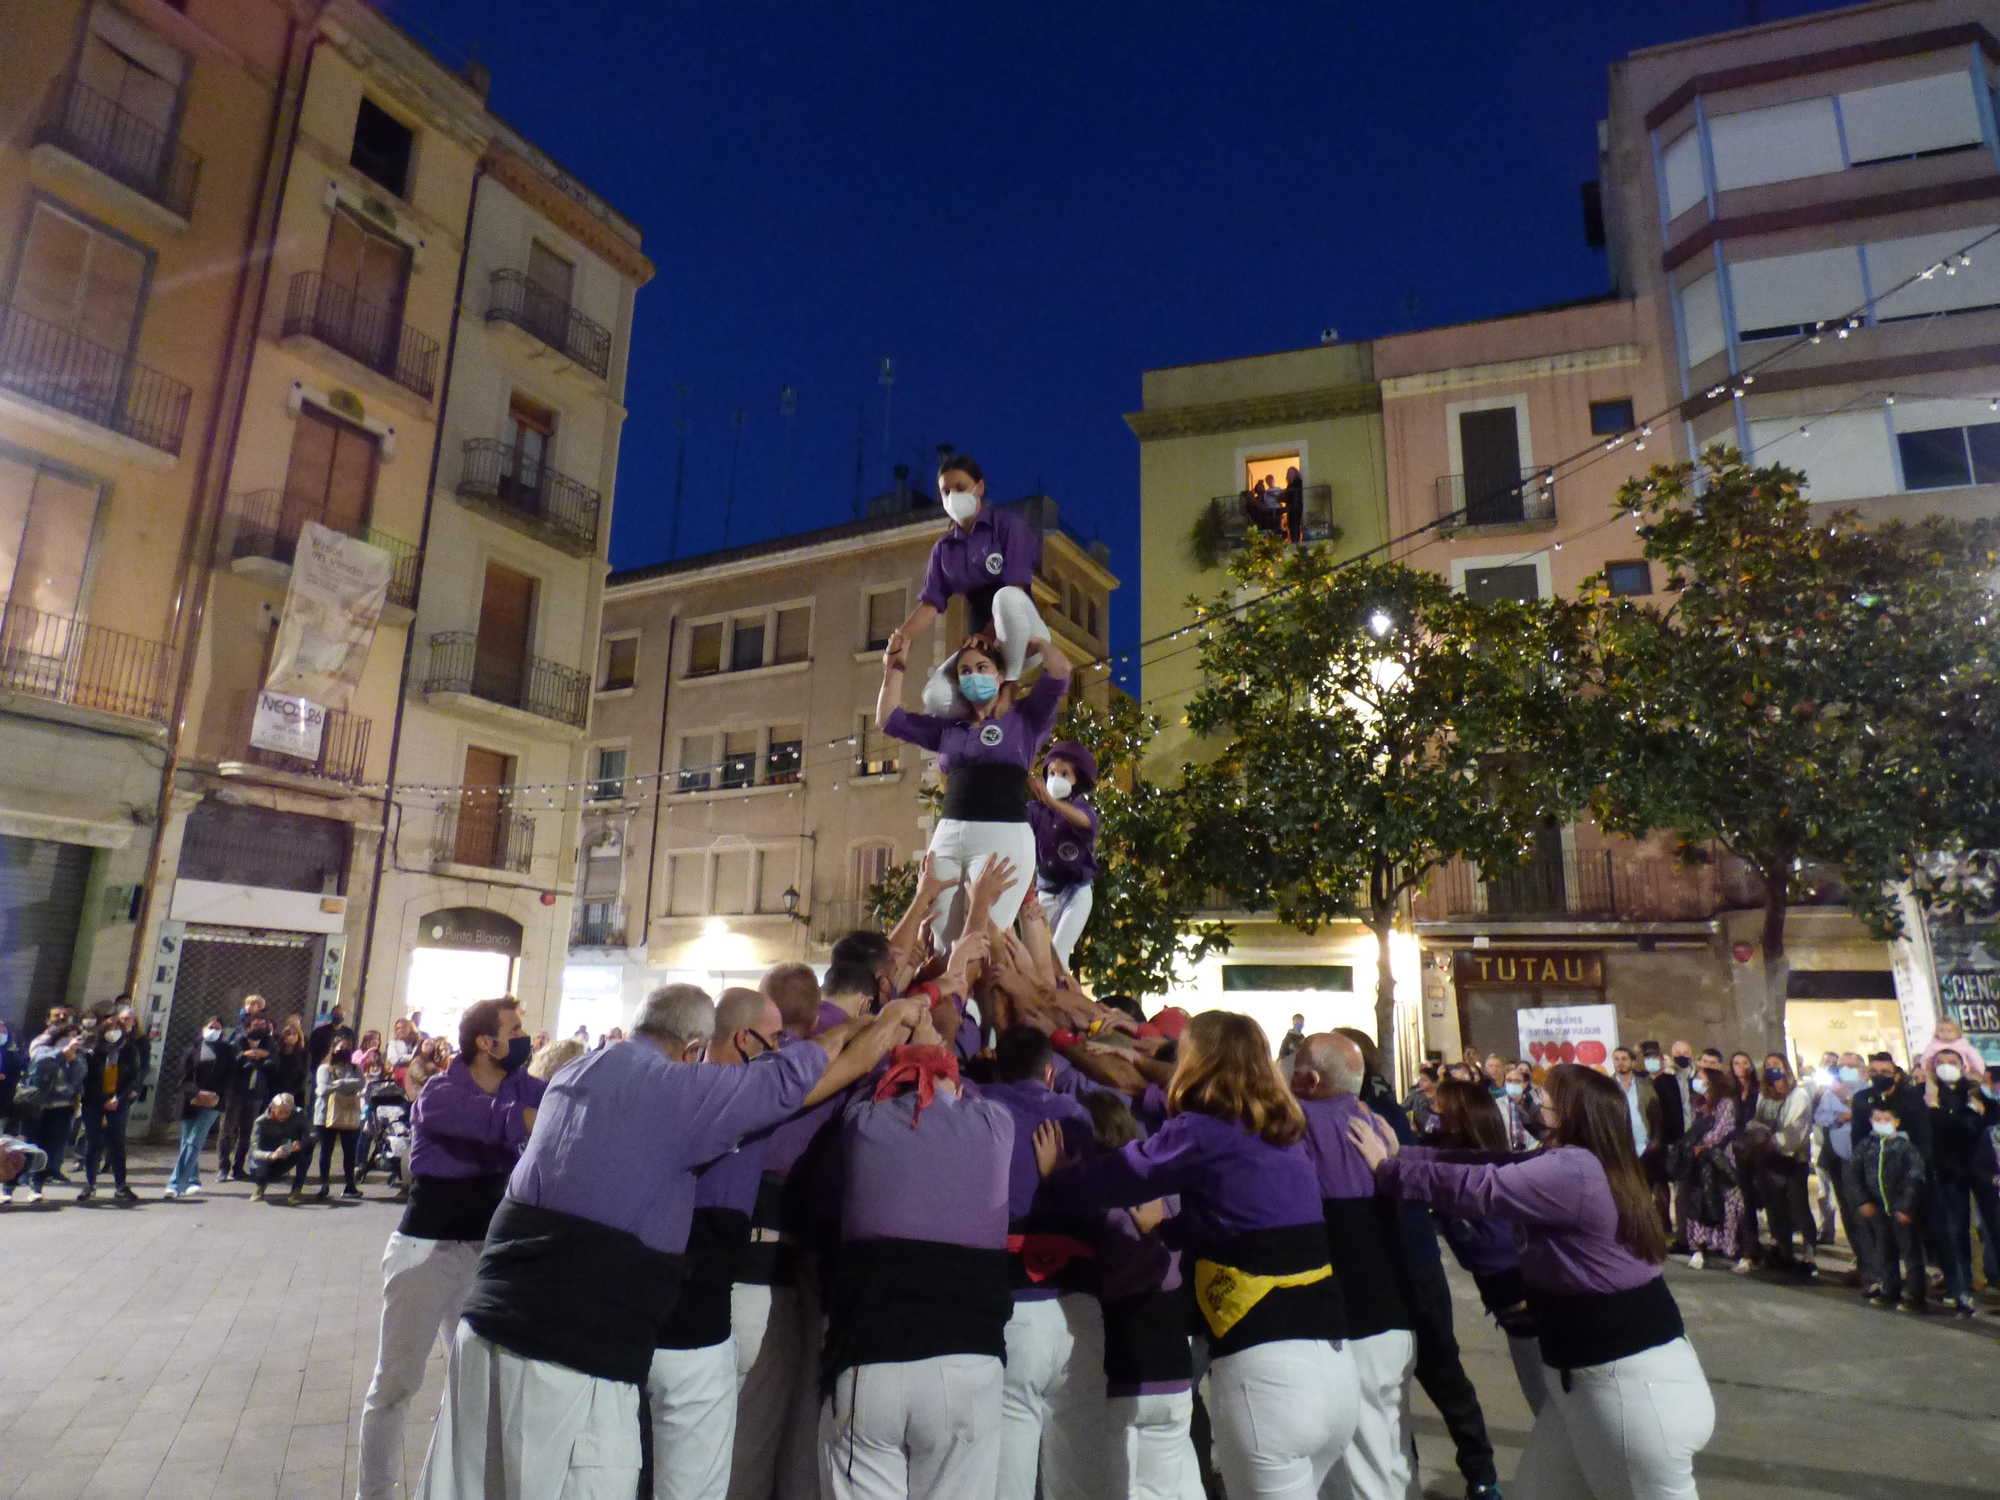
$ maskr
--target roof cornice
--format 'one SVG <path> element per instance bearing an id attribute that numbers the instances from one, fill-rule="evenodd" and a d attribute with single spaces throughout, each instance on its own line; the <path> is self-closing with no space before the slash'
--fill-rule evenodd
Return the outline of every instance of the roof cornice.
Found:
<path id="1" fill-rule="evenodd" d="M 1382 404 L 1382 389 L 1373 381 L 1225 401 L 1149 409 L 1125 415 L 1126 423 L 1142 442 L 1164 438 L 1218 434 L 1253 428 L 1379 412 Z"/>

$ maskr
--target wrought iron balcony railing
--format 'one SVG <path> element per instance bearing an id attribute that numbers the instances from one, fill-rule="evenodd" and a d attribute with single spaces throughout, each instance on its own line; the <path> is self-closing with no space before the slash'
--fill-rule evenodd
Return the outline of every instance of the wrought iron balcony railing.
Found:
<path id="1" fill-rule="evenodd" d="M 1256 530 L 1280 539 L 1313 543 L 1328 541 L 1336 534 L 1330 485 L 1311 485 L 1302 487 L 1298 504 L 1288 510 L 1283 491 L 1267 492 L 1267 496 L 1253 499 L 1247 492 L 1213 498 L 1200 528 L 1211 536 L 1217 556 L 1242 548 Z"/>
<path id="2" fill-rule="evenodd" d="M 371 730 L 371 720 L 339 710 L 326 709 L 318 753 L 311 757 L 266 749 L 250 742 L 260 693 L 255 689 L 238 692 L 228 758 L 275 771 L 351 784 L 363 779 Z"/>
<path id="3" fill-rule="evenodd" d="M 1700 921 L 1730 907 L 1749 904 L 1725 862 L 1681 869 L 1670 857 L 1599 850 L 1533 855 L 1521 866 L 1484 877 L 1476 866 L 1457 860 L 1433 874 L 1426 890 L 1414 899 L 1414 913 L 1418 921 L 1444 921 L 1475 917 L 1542 919 L 1554 917 L 1593 918 L 1610 921 Z"/>
<path id="4" fill-rule="evenodd" d="M 577 900 L 574 910 L 570 943 L 572 947 L 626 947 L 626 915 L 624 902 Z"/>
<path id="5" fill-rule="evenodd" d="M 505 269 L 492 272 L 487 320 L 513 324 L 602 379 L 607 376 L 612 339 L 609 331 L 573 308 L 567 300 L 537 285 L 520 271 Z"/>
<path id="6" fill-rule="evenodd" d="M 457 494 L 485 502 L 531 522 L 553 542 L 568 549 L 589 553 L 596 549 L 601 513 L 601 494 L 560 473 L 510 445 L 494 439 L 476 438 L 466 440 Z"/>
<path id="7" fill-rule="evenodd" d="M 74 78 L 53 94 L 37 143 L 52 145 L 182 218 L 189 219 L 201 165 L 201 157 L 185 148 L 172 136 Z"/>
<path id="8" fill-rule="evenodd" d="M 171 674 L 169 649 L 163 644 L 14 604 L 0 604 L 0 689 L 164 725 L 168 716 Z"/>
<path id="9" fill-rule="evenodd" d="M 1463 474 L 1441 475 L 1437 481 L 1438 518 L 1455 526 L 1482 526 L 1554 521 L 1556 512 L 1552 470 L 1545 468 L 1523 468 L 1518 475 L 1499 478 L 1476 476 L 1470 480 Z"/>
<path id="10" fill-rule="evenodd" d="M 139 364 L 121 351 L 110 349 L 16 307 L 0 313 L 0 387 L 171 455 L 180 452 L 191 396 L 190 387 Z"/>
<path id="11" fill-rule="evenodd" d="M 589 674 L 556 662 L 530 655 L 504 657 L 490 650 L 482 651 L 474 631 L 437 632 L 430 637 L 429 669 L 423 688 L 424 693 L 458 692 L 517 709 L 579 729 L 586 727 L 590 695 Z"/>
<path id="12" fill-rule="evenodd" d="M 390 554 L 394 566 L 388 592 L 388 603 L 414 609 L 418 570 L 418 549 L 401 539 L 372 527 L 351 528 L 330 518 L 326 508 L 288 496 L 281 490 L 260 490 L 230 495 L 218 544 L 218 555 L 223 562 L 258 556 L 288 566 L 294 562 L 300 530 L 307 521 L 344 531 Z"/>
<path id="13" fill-rule="evenodd" d="M 351 289 L 330 281 L 317 272 L 302 272 L 292 276 L 282 330 L 284 335 L 305 334 L 356 360 L 428 400 L 434 393 L 439 344 L 405 324 L 397 309 L 384 307 L 358 297 Z"/>
<path id="14" fill-rule="evenodd" d="M 534 819 L 529 815 L 512 812 L 489 798 L 468 796 L 458 803 L 440 807 L 435 824 L 432 855 L 434 864 L 453 864 L 525 874 L 530 872 L 534 851 Z"/>

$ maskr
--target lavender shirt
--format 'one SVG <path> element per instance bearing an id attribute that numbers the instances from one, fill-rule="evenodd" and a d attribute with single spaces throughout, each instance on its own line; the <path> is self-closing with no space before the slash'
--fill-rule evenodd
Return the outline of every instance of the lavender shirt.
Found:
<path id="1" fill-rule="evenodd" d="M 1013 1120 L 1013 1149 L 1009 1172 L 1009 1212 L 1014 1219 L 1026 1218 L 1031 1212 L 1051 1210 L 1035 1158 L 1033 1135 L 1042 1122 L 1053 1119 L 1061 1124 L 1067 1151 L 1080 1155 L 1091 1151 L 1094 1125 L 1086 1106 L 1051 1089 L 1037 1078 L 1009 1083 L 999 1082 L 982 1085 L 983 1095 L 1007 1110 Z"/>
<path id="2" fill-rule="evenodd" d="M 740 1067 L 673 1062 L 649 1040 L 637 1038 L 591 1053 L 562 1069 L 547 1087 L 534 1132 L 509 1184 L 508 1195 L 515 1200 L 633 1233 L 652 1249 L 670 1253 L 684 1252 L 696 1195 L 695 1169 L 732 1150 L 745 1138 L 795 1113 L 828 1065 L 825 1051 L 808 1042 L 792 1042 L 767 1062 Z"/>
<path id="3" fill-rule="evenodd" d="M 733 1150 L 701 1169 L 696 1182 L 695 1207 L 731 1210 L 749 1216 L 755 1207 L 764 1167 L 769 1132 L 762 1132 L 746 1139 Z"/>
<path id="4" fill-rule="evenodd" d="M 1299 1101 L 1307 1122 L 1306 1146 L 1312 1158 L 1322 1199 L 1373 1198 L 1376 1192 L 1375 1179 L 1348 1133 L 1348 1122 L 1364 1117 L 1359 1099 L 1352 1095 L 1336 1095 L 1323 1099 Z"/>
<path id="5" fill-rule="evenodd" d="M 952 597 L 964 595 L 978 606 L 969 625 L 977 631 L 990 619 L 990 597 L 997 588 L 1011 585 L 1029 591 L 1041 551 L 1041 538 L 1034 525 L 1022 515 L 982 502 L 980 512 L 968 529 L 953 525 L 933 546 L 920 599 L 942 613 Z"/>
<path id="6" fill-rule="evenodd" d="M 1406 1147 L 1378 1167 L 1375 1176 L 1379 1190 L 1466 1218 L 1503 1220 L 1522 1227 L 1520 1265 L 1525 1282 L 1540 1290 L 1560 1294 L 1621 1292 L 1636 1288 L 1661 1275 L 1661 1268 L 1636 1256 L 1617 1239 L 1617 1211 L 1603 1166 L 1591 1152 L 1578 1146 L 1554 1147 L 1501 1163 L 1446 1160 L 1432 1148 Z"/>
<path id="7" fill-rule="evenodd" d="M 882 729 L 891 736 L 939 753 L 939 769 L 947 775 L 966 766 L 989 765 L 1029 769 L 1051 736 L 1068 683 L 1045 671 L 1009 711 L 979 721 L 913 713 L 899 706 L 883 721 Z"/>
<path id="8" fill-rule="evenodd" d="M 844 1186 L 840 1211 L 841 1239 L 851 1241 L 895 1238 L 932 1241 L 994 1251 L 1005 1248 L 1008 1226 L 1008 1167 L 1015 1143 L 1015 1123 L 1006 1109 L 990 1100 L 952 1094 L 943 1086 L 911 1125 L 918 1096 L 913 1088 L 880 1103 L 863 1094 L 848 1104 L 841 1121 Z"/>
<path id="9" fill-rule="evenodd" d="M 546 1085 L 522 1068 L 509 1072 L 492 1095 L 480 1088 L 462 1057 L 426 1082 L 412 1108 L 410 1170 L 413 1175 L 458 1179 L 503 1175 L 512 1170 L 529 1136 L 524 1111 L 539 1107 Z"/>
<path id="10" fill-rule="evenodd" d="M 819 1005 L 814 1026 L 814 1035 L 847 1023 L 853 1019 L 844 1008 L 830 1001 L 822 1000 Z"/>
<path id="11" fill-rule="evenodd" d="M 1176 1290 L 1181 1284 L 1180 1254 L 1165 1242 L 1166 1221 L 1151 1233 L 1142 1235 L 1128 1208 L 1107 1210 L 1097 1244 L 1102 1300 L 1108 1302 L 1156 1292 Z M 1171 1195 L 1164 1201 L 1168 1222 L 1179 1212 L 1179 1200 Z"/>
<path id="12" fill-rule="evenodd" d="M 1027 817 L 1035 836 L 1038 881 L 1045 889 L 1060 890 L 1092 882 L 1098 869 L 1094 852 L 1100 824 L 1099 815 L 1084 796 L 1072 797 L 1070 804 L 1087 814 L 1090 826 L 1080 829 L 1058 811 L 1037 800 L 1028 804 Z"/>
<path id="13" fill-rule="evenodd" d="M 1044 1195 L 1058 1211 L 1083 1212 L 1135 1205 L 1178 1194 L 1182 1211 L 1163 1228 L 1179 1246 L 1209 1246 L 1252 1231 L 1324 1222 L 1314 1167 L 1303 1143 L 1275 1147 L 1235 1123 L 1200 1114 L 1175 1114 L 1151 1137 L 1053 1174 L 1047 1181 Z"/>

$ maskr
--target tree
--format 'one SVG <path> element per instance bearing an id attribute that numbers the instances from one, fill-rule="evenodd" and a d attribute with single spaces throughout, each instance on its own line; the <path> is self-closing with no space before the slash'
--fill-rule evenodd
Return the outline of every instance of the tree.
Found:
<path id="1" fill-rule="evenodd" d="M 1197 734 L 1224 741 L 1213 763 L 1188 772 L 1187 794 L 1207 828 L 1213 880 L 1246 909 L 1274 909 L 1281 920 L 1309 932 L 1334 919 L 1359 919 L 1377 939 L 1376 1031 L 1387 1052 L 1394 1038 L 1395 996 L 1390 937 L 1406 900 L 1445 862 L 1466 857 L 1490 872 L 1516 866 L 1549 820 L 1567 815 L 1586 797 L 1574 706 L 1584 670 L 1580 610 L 1567 604 L 1474 603 L 1437 576 L 1393 563 L 1339 564 L 1321 549 L 1257 545 L 1231 563 L 1235 583 L 1262 596 L 1241 610 L 1226 596 L 1210 605 L 1201 656 L 1208 683 L 1190 702 L 1187 721 Z"/>
<path id="2" fill-rule="evenodd" d="M 1852 513 L 1816 510 L 1803 495 L 1804 475 L 1780 466 L 1748 467 L 1735 451 L 1714 447 L 1697 462 L 1658 467 L 1622 488 L 1619 504 L 1637 518 L 1645 556 L 1665 571 L 1666 605 L 1594 594 L 1596 752 L 1603 779 L 1592 803 L 1604 827 L 1636 836 L 1671 828 L 1689 861 L 1711 840 L 1744 861 L 1763 881 L 1764 1042 L 1779 1048 L 1789 983 L 1784 921 L 1801 872 L 1810 863 L 1838 869 L 1851 906 L 1879 936 L 1901 930 L 1891 885 L 1913 872 L 1923 851 L 1949 847 L 1983 798 L 1991 813 L 1993 666 L 1986 575 L 1994 552 L 1970 532 L 1943 520 L 1865 530 Z"/>

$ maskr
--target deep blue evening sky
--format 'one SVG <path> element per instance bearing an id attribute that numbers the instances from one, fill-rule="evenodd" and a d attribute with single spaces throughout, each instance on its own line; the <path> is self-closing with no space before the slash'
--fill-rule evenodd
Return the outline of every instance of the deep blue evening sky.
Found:
<path id="1" fill-rule="evenodd" d="M 979 457 L 1000 499 L 1046 488 L 1079 531 L 1107 540 L 1126 589 L 1112 611 L 1119 641 L 1137 638 L 1137 445 L 1120 415 L 1138 406 L 1142 369 L 1310 345 L 1327 325 L 1352 338 L 1487 315 L 1603 290 L 1605 259 L 1582 244 L 1578 184 L 1593 175 L 1608 63 L 1637 47 L 1826 7 L 1803 0 L 1546 0 L 1531 6 L 1416 0 L 1380 5 L 1152 0 L 1147 3 L 665 3 L 643 0 L 387 0 L 389 11 L 449 60 L 472 50 L 493 70 L 493 107 L 639 224 L 659 275 L 639 296 L 612 553 L 621 568 L 669 555 L 680 409 L 688 421 L 680 555 L 722 546 L 735 410 L 744 412 L 729 541 L 739 543 L 849 518 L 856 494 L 857 427 L 866 434 L 862 495 L 885 490 L 890 462 L 923 463 L 946 440 Z M 890 458 L 883 456 L 882 356 L 895 359 Z M 797 389 L 787 492 L 782 386 Z"/>

